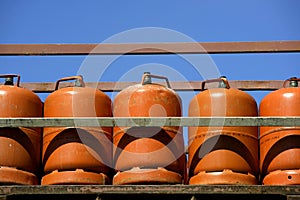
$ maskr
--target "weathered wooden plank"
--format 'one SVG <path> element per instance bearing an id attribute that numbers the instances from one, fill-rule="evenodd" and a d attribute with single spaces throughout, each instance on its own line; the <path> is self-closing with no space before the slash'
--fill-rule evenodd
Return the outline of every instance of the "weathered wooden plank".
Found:
<path id="1" fill-rule="evenodd" d="M 0 127 L 81 127 L 85 126 L 90 127 L 96 127 L 101 126 L 105 127 L 120 126 L 138 126 L 142 127 L 161 126 L 216 126 L 220 127 L 225 126 L 284 126 L 291 127 L 300 126 L 300 117 L 225 117 L 212 117 L 214 118 L 206 117 L 154 117 L 150 118 L 146 117 L 120 118 L 106 117 L 87 117 L 85 118 L 0 118 Z"/>
<path id="2" fill-rule="evenodd" d="M 194 42 L 166 43 L 142 43 L 120 44 L 0 44 L 0 55 L 77 55 L 106 55 L 129 54 L 135 55 L 138 54 L 203 54 L 207 53 L 211 54 L 230 53 L 263 53 L 286 52 L 300 52 L 300 41 L 294 40 L 296 41 L 264 41 L 242 42 Z"/>

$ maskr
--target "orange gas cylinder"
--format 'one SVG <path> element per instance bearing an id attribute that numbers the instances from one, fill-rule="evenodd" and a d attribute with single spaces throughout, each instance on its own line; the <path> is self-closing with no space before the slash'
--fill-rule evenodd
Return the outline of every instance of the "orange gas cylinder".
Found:
<path id="1" fill-rule="evenodd" d="M 41 128 L 32 128 L 21 127 L 17 128 L 0 128 L 0 184 L 26 184 L 33 185 L 38 184 L 37 173 L 39 172 L 40 162 L 40 157 L 41 141 L 42 137 Z M 4 85 L 0 85 L 0 103 L 1 107 L 0 112 L 0 117 L 6 118 L 17 117 L 42 117 L 42 103 L 38 96 L 26 89 L 19 87 L 20 80 L 20 76 L 10 74 L 8 75 L 0 75 L 0 78 L 6 78 Z M 14 85 L 13 80 L 14 76 L 18 78 L 16 85 Z"/>
<path id="2" fill-rule="evenodd" d="M 263 179 L 263 184 L 272 185 L 291 185 L 300 184 L 300 127 L 260 127 L 260 166 Z M 299 78 L 290 78 L 284 82 L 283 88 L 269 94 L 260 102 L 260 116 L 300 116 L 300 87 L 298 87 Z"/>
<path id="3" fill-rule="evenodd" d="M 55 128 L 44 128 L 43 145 L 43 164 L 45 175 L 42 179 L 42 184 L 46 185 L 51 184 L 106 184 L 108 179 L 107 176 L 111 171 L 112 155 L 112 127 L 98 127 L 81 127 L 71 128 L 67 127 Z M 44 106 L 44 117 L 112 117 L 111 100 L 107 95 L 97 89 L 85 87 L 81 76 L 63 78 L 57 81 L 55 91 L 46 98 Z M 59 83 L 67 80 L 76 80 L 74 87 L 67 87 L 58 89 Z M 76 124 L 76 120 L 73 122 Z"/>
<path id="4" fill-rule="evenodd" d="M 189 184 L 256 184 L 258 173 L 258 132 L 257 127 L 210 127 L 189 127 L 189 158 L 188 162 L 189 172 Z M 189 117 L 210 117 L 257 116 L 257 105 L 255 101 L 251 96 L 244 92 L 236 89 L 230 88 L 228 81 L 224 76 L 218 79 L 209 80 L 202 82 L 202 92 L 196 95 L 191 101 L 189 107 Z M 205 90 L 205 83 L 219 82 L 218 88 Z"/>
<path id="5" fill-rule="evenodd" d="M 124 184 L 175 184 L 182 183 L 182 178 L 185 172 L 185 159 L 182 129 L 181 127 L 172 127 L 168 126 L 158 127 L 124 127 L 116 126 L 114 129 L 113 141 L 114 145 L 114 160 L 115 168 L 118 172 L 114 177 L 113 184 L 117 185 Z M 145 72 L 141 84 L 131 86 L 123 90 L 115 97 L 113 113 L 115 117 L 181 117 L 181 98 L 171 89 L 167 78 L 150 74 Z M 167 83 L 168 87 L 158 84 L 153 84 L 151 78 L 165 79 Z"/>

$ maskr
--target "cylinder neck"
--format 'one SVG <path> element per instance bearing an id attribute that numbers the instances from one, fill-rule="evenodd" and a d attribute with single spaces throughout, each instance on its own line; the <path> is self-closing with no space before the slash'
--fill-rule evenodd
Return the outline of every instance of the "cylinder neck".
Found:
<path id="1" fill-rule="evenodd" d="M 227 88 L 226 84 L 223 80 L 219 82 L 218 88 Z M 226 76 L 220 76 L 220 79 L 226 79 Z"/>
<path id="2" fill-rule="evenodd" d="M 78 79 L 76 79 L 74 85 L 76 87 L 83 87 L 83 86 L 80 80 Z"/>
<path id="3" fill-rule="evenodd" d="M 5 78 L 4 86 L 5 85 L 14 85 L 13 77 L 9 77 Z"/>
<path id="4" fill-rule="evenodd" d="M 149 76 L 150 74 L 150 72 L 144 72 L 144 75 L 145 77 L 142 84 L 144 85 L 149 84 L 153 83 L 152 82 L 151 76 Z"/>
<path id="5" fill-rule="evenodd" d="M 298 81 L 296 80 L 291 80 L 289 84 L 290 87 L 298 87 Z"/>

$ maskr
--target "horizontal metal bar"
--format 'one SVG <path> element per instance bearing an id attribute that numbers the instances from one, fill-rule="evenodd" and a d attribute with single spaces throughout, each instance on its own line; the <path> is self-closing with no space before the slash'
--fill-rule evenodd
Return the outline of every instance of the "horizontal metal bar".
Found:
<path id="1" fill-rule="evenodd" d="M 241 90 L 268 90 L 266 91 L 282 88 L 284 81 L 280 80 L 233 80 L 228 82 L 232 88 L 237 88 Z M 105 92 L 110 92 L 114 91 L 117 92 L 127 87 L 135 84 L 139 84 L 139 82 L 87 82 L 84 84 L 88 87 L 91 87 L 99 89 Z M 55 86 L 55 82 L 43 82 L 29 83 L 23 82 L 20 86 L 30 90 L 37 93 L 49 93 L 54 91 Z M 201 81 L 191 81 L 187 82 L 181 81 L 182 82 L 170 82 L 171 88 L 177 91 L 199 91 L 201 88 Z M 73 83 L 69 83 L 65 82 L 60 84 L 60 87 L 68 87 L 73 85 Z"/>
<path id="2" fill-rule="evenodd" d="M 238 42 L 194 42 L 166 43 L 142 43 L 120 44 L 0 44 L 0 55 L 6 56 L 25 55 L 23 56 L 34 55 L 116 55 L 125 54 L 129 55 L 146 54 L 216 54 L 239 53 L 272 53 L 295 52 L 300 52 L 300 41 L 272 41 Z"/>
<path id="3" fill-rule="evenodd" d="M 68 117 L 70 118 L 0 118 L 0 127 L 85 127 L 96 127 L 101 126 L 105 127 L 122 126 L 138 126 L 142 127 L 161 126 L 193 126 L 191 127 L 200 126 L 216 126 L 220 127 L 227 126 L 282 126 L 291 127 L 300 126 L 300 117 L 211 117 L 150 117 L 123 117 L 88 117 L 74 118 Z"/>
<path id="4" fill-rule="evenodd" d="M 139 194 L 166 194 L 170 195 L 187 194 L 195 194 L 199 195 L 210 194 L 218 194 L 222 195 L 227 194 L 249 194 L 247 195 L 256 194 L 269 194 L 292 195 L 299 194 L 299 186 L 270 186 L 254 185 L 250 186 L 244 185 L 127 185 L 120 186 L 114 185 L 115 186 L 107 185 L 90 185 L 92 186 L 74 185 L 61 185 L 57 186 L 0 186 L 0 194 L 14 195 L 31 194 L 29 195 L 40 194 L 47 194 L 49 195 L 54 194 L 58 195 L 59 194 L 67 195 L 68 194 L 116 194 L 120 195 Z"/>

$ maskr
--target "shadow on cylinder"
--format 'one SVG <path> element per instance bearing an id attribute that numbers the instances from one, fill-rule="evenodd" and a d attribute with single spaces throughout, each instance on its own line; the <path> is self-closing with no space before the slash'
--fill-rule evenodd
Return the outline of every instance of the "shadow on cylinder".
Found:
<path id="1" fill-rule="evenodd" d="M 42 179 L 42 185 L 57 184 L 107 184 L 110 182 L 109 175 L 111 173 L 112 159 L 112 127 L 100 127 L 100 125 L 93 127 L 79 127 L 73 128 L 69 127 L 53 128 L 44 127 L 43 146 L 43 164 L 45 175 Z M 55 91 L 46 98 L 44 106 L 44 117 L 112 117 L 111 102 L 109 97 L 101 91 L 94 88 L 85 87 L 81 76 L 65 77 L 57 81 Z M 75 80 L 75 86 L 58 89 L 61 81 Z M 76 127 L 76 118 L 74 121 Z"/>
<path id="2" fill-rule="evenodd" d="M 153 126 L 145 127 L 122 127 L 118 126 L 114 127 L 113 144 L 114 142 L 114 165 L 117 172 L 113 179 L 113 184 L 117 185 L 130 184 L 175 184 L 182 183 L 185 172 L 185 159 L 182 129 L 181 127 L 164 126 L 163 120 L 160 127 Z M 181 99 L 170 87 L 168 78 L 150 74 L 147 71 L 142 78 L 141 84 L 131 86 L 123 90 L 115 97 L 113 113 L 115 117 L 181 117 Z M 165 79 L 168 87 L 158 84 L 152 83 L 152 78 Z"/>
<path id="3" fill-rule="evenodd" d="M 188 138 L 189 136 L 189 157 L 188 161 L 189 173 L 189 184 L 256 184 L 258 173 L 258 132 L 257 127 L 215 127 L 209 126 L 207 127 L 189 127 Z M 257 105 L 255 101 L 251 96 L 244 92 L 236 89 L 230 88 L 228 81 L 224 76 L 220 78 L 204 81 L 202 83 L 202 91 L 191 100 L 189 107 L 189 117 L 219 117 L 242 116 L 257 116 Z M 204 89 L 206 83 L 218 83 L 218 88 Z"/>
<path id="4" fill-rule="evenodd" d="M 300 185 L 300 127 L 280 127 L 260 127 L 260 167 L 263 179 L 263 184 L 268 185 Z M 293 77 L 284 82 L 283 88 L 270 93 L 260 102 L 260 116 L 300 116 L 300 88 L 298 85 L 300 79 Z"/>
<path id="5" fill-rule="evenodd" d="M 0 184 L 15 184 L 34 185 L 38 184 L 38 177 L 39 173 L 41 152 L 40 153 L 42 135 L 41 128 L 32 128 L 21 127 L 17 128 L 0 128 Z M 5 78 L 5 84 L 0 86 L 0 117 L 6 118 L 17 117 L 42 117 L 43 105 L 39 97 L 32 92 L 19 86 L 20 82 L 20 75 L 8 74 L 6 75 L 0 75 L 0 78 Z M 18 80 L 15 86 L 13 80 L 15 76 Z"/>

